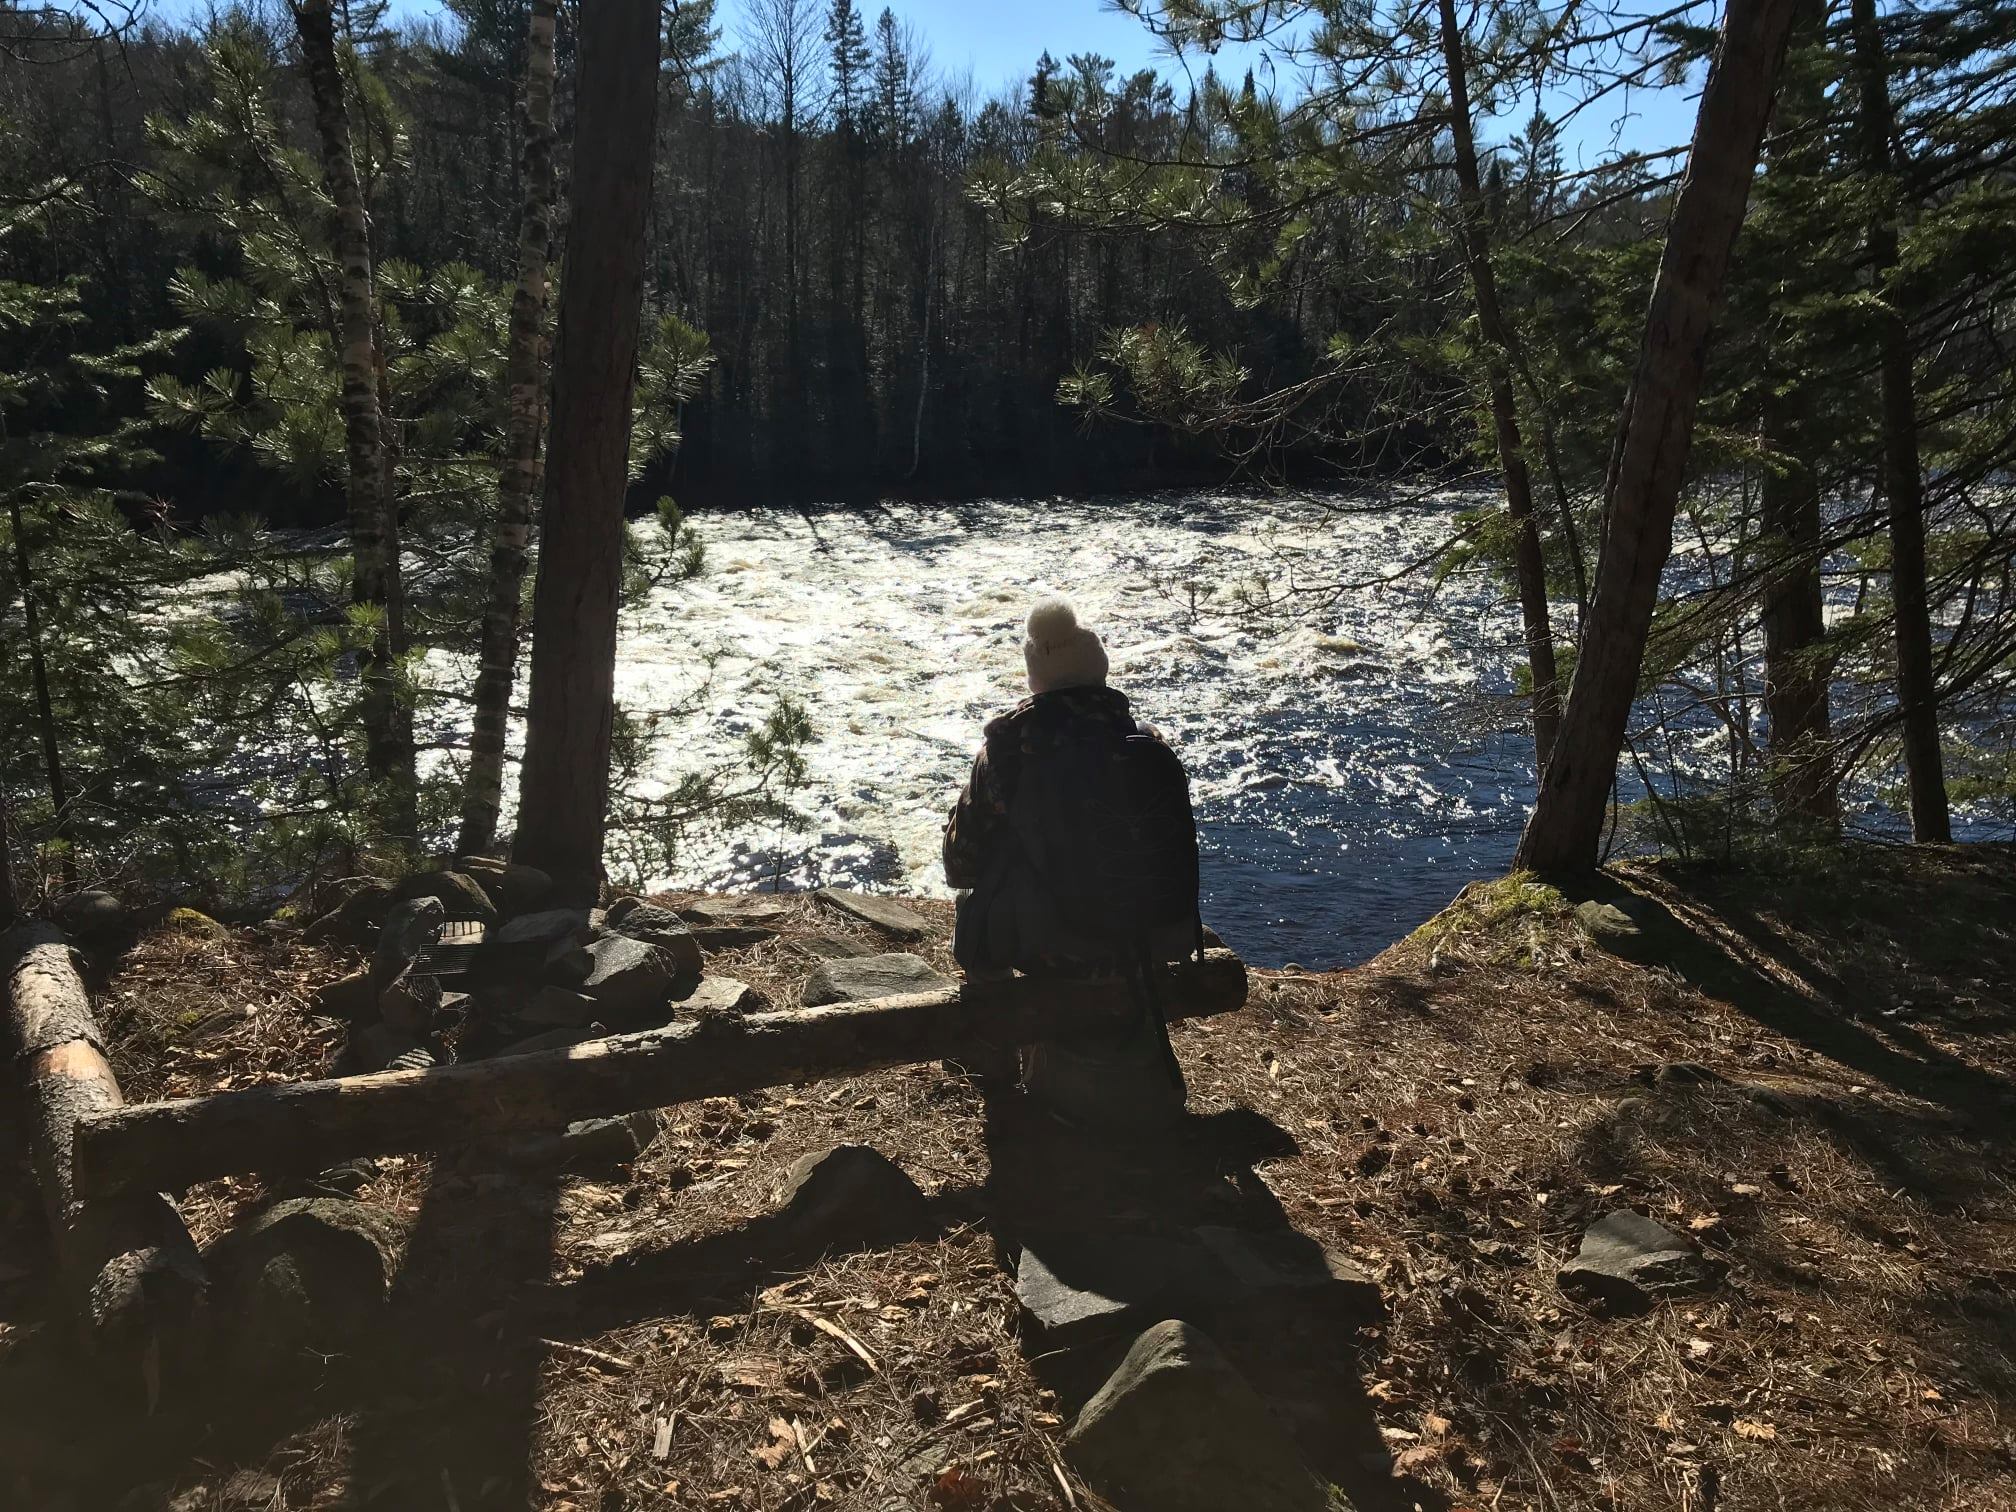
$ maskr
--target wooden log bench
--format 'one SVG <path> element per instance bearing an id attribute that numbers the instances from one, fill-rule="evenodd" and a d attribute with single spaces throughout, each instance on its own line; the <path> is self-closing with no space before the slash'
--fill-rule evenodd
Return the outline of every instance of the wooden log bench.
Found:
<path id="1" fill-rule="evenodd" d="M 567 1048 L 428 1070 L 391 1072 L 231 1091 L 203 1097 L 97 1110 L 78 1119 L 72 1180 L 79 1195 L 95 1198 L 118 1192 L 168 1190 L 231 1173 L 315 1171 L 361 1155 L 441 1149 L 507 1135 L 551 1132 L 575 1121 L 949 1057 L 980 1044 L 1020 1045 L 1061 1034 L 1090 1017 L 1118 1018 L 1141 1011 L 1126 983 L 1015 979 L 823 1007 L 703 1017 L 654 1030 L 583 1042 Z M 1156 999 L 1170 1020 L 1236 1011 L 1247 999 L 1247 968 L 1230 950 L 1211 950 L 1200 960 L 1163 968 Z"/>

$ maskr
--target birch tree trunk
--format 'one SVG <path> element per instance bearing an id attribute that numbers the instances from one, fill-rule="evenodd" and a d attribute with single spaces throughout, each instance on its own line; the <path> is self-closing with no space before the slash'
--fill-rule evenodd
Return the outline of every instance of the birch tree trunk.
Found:
<path id="1" fill-rule="evenodd" d="M 1537 775 L 1547 770 L 1559 732 L 1561 705 L 1543 553 L 1511 380 L 1511 334 L 1501 307 L 1491 262 L 1469 96 L 1463 34 L 1459 27 L 1454 0 L 1439 0 L 1441 44 L 1447 71 L 1453 152 L 1458 185 L 1461 243 L 1483 341 L 1489 400 L 1514 543 L 1514 567 L 1531 678 Z"/>
<path id="2" fill-rule="evenodd" d="M 1899 249 L 1895 223 L 1883 203 L 1894 184 L 1888 67 L 1873 0 L 1852 0 L 1854 54 L 1860 87 L 1859 120 L 1864 168 L 1879 188 L 1866 239 L 1878 307 L 1876 315 L 1880 362 L 1883 491 L 1888 503 L 1897 675 L 1912 834 L 1919 843 L 1946 843 L 1952 838 L 1941 751 L 1926 574 L 1923 483 L 1919 455 L 1914 366 L 1908 327 L 1894 289 Z"/>
<path id="3" fill-rule="evenodd" d="M 1798 0 L 1729 0 L 1716 57 L 1702 95 L 1687 173 L 1678 194 L 1650 304 L 1641 356 L 1624 407 L 1606 481 L 1606 527 L 1592 602 L 1554 756 L 1542 777 L 1537 803 L 1515 854 L 1515 866 L 1556 873 L 1593 869 L 1598 862 L 1602 831 L 1666 561 L 1704 373 L 1709 336 L 1721 302 L 1730 254 L 1742 221 Z"/>
<path id="4" fill-rule="evenodd" d="M 488 593 L 480 639 L 469 766 L 465 782 L 458 853 L 481 853 L 493 843 L 500 812 L 510 705 L 520 638 L 520 613 L 533 505 L 542 484 L 540 443 L 545 410 L 542 376 L 554 181 L 552 114 L 556 0 L 532 0 L 527 35 L 518 284 L 513 296 L 506 367 L 509 402 L 509 425 L 493 535 Z"/>
<path id="5" fill-rule="evenodd" d="M 571 206 L 558 311 L 551 438 L 542 507 L 527 732 L 514 856 L 551 874 L 564 901 L 592 900 L 601 879 L 614 709 L 613 688 L 635 365 L 639 344 L 646 217 L 651 186 L 660 38 L 656 0 L 596 0 L 581 13 Z"/>
<path id="6" fill-rule="evenodd" d="M 397 621 L 401 596 L 396 531 L 392 523 L 393 500 L 387 485 L 374 304 L 374 280 L 368 216 L 356 169 L 330 0 L 299 0 L 292 6 L 315 114 L 326 190 L 333 204 L 332 243 L 340 265 L 338 338 L 346 454 L 346 499 L 353 557 L 352 601 L 375 615 L 371 644 L 361 663 L 367 772 L 383 794 L 382 820 L 389 838 L 408 846 L 416 840 L 414 756 L 409 707 L 400 681 Z"/>

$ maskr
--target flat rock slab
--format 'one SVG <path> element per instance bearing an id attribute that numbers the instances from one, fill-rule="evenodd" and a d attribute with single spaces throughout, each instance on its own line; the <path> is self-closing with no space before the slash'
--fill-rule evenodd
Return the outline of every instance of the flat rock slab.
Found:
<path id="1" fill-rule="evenodd" d="M 735 896 L 701 899 L 680 907 L 675 912 L 692 925 L 744 928 L 760 928 L 774 932 L 790 922 L 796 913 L 796 906 L 782 898 Z"/>
<path id="2" fill-rule="evenodd" d="M 1362 1268 L 1291 1229 L 1260 1232 L 1213 1226 L 1168 1229 L 1062 1230 L 1028 1236 L 1017 1267 L 1016 1292 L 1026 1317 L 1043 1332 L 1048 1347 L 1065 1347 L 1157 1319 L 1182 1318 L 1202 1325 L 1232 1328 L 1278 1309 L 1322 1327 L 1354 1327 L 1381 1317 L 1384 1303 L 1376 1283 Z"/>
<path id="3" fill-rule="evenodd" d="M 1660 1297 L 1701 1291 L 1716 1284 L 1727 1270 L 1723 1262 L 1705 1255 L 1688 1240 L 1655 1221 L 1628 1209 L 1607 1215 L 1585 1231 L 1577 1254 L 1558 1274 L 1559 1285 L 1571 1295 L 1629 1310 L 1644 1310 Z"/>
<path id="4" fill-rule="evenodd" d="M 796 936 L 793 943 L 808 954 L 825 959 L 854 958 L 869 956 L 877 953 L 873 948 L 849 936 L 825 933 Z"/>
<path id="5" fill-rule="evenodd" d="M 958 986 L 953 979 L 943 976 L 920 957 L 907 953 L 888 954 L 826 960 L 816 967 L 806 981 L 801 1001 L 807 1006 L 866 1001 L 908 993 L 949 989 Z"/>
<path id="6" fill-rule="evenodd" d="M 699 1017 L 720 1013 L 742 1014 L 756 1010 L 762 1003 L 762 995 L 748 984 L 730 977 L 706 977 L 701 980 L 691 993 L 678 1002 L 682 1014 Z"/>
<path id="7" fill-rule="evenodd" d="M 899 939 L 912 940 L 920 939 L 930 933 L 930 925 L 924 918 L 902 904 L 885 896 L 841 889 L 826 888 L 818 891 L 815 896 L 822 902 L 853 918 L 871 925 Z"/>
<path id="8" fill-rule="evenodd" d="M 1164 1319 L 1141 1334 L 1113 1374 L 1080 1412 L 1067 1439 L 1067 1456 L 1095 1491 L 1125 1512 L 1348 1512 L 1349 1501 L 1319 1480 L 1302 1461 L 1286 1429 L 1208 1335 L 1186 1322 Z"/>

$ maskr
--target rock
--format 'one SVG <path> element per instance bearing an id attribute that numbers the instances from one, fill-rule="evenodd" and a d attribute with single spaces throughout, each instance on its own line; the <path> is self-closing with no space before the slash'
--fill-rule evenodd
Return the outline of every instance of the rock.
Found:
<path id="1" fill-rule="evenodd" d="M 373 984 L 369 970 L 359 970 L 319 988 L 312 999 L 312 1012 L 321 1016 L 338 1019 L 354 1024 L 366 1023 L 378 1014 L 379 989 Z"/>
<path id="2" fill-rule="evenodd" d="M 1639 964 L 1661 965 L 1672 955 L 1681 929 L 1660 905 L 1652 901 L 1626 892 L 1610 902 L 1590 898 L 1576 905 L 1575 917 L 1587 936 L 1606 951 Z"/>
<path id="3" fill-rule="evenodd" d="M 586 945 L 593 938 L 588 909 L 553 909 L 514 917 L 486 933 L 485 944 L 487 948 L 537 947 L 542 950 L 563 939 L 573 944 Z"/>
<path id="4" fill-rule="evenodd" d="M 455 858 L 453 869 L 476 877 L 502 916 L 510 917 L 544 908 L 550 900 L 553 889 L 552 880 L 546 872 L 537 868 L 488 856 L 465 856 Z"/>
<path id="5" fill-rule="evenodd" d="M 293 1198 L 276 1204 L 221 1236 L 204 1254 L 211 1281 L 213 1315 L 219 1320 L 221 1344 L 239 1364 L 265 1370 L 304 1365 L 357 1349 L 380 1325 L 404 1241 L 404 1225 L 386 1212 L 343 1198 Z"/>
<path id="6" fill-rule="evenodd" d="M 581 983 L 581 989 L 613 1024 L 663 1023 L 668 1016 L 667 1009 L 680 985 L 663 957 L 652 945 L 621 935 L 609 935 L 587 947 L 593 962 L 591 972 Z"/>
<path id="7" fill-rule="evenodd" d="M 930 926 L 925 919 L 910 909 L 885 896 L 841 889 L 825 888 L 816 893 L 818 899 L 853 918 L 869 924 L 899 939 L 910 940 L 921 939 L 930 933 Z"/>
<path id="8" fill-rule="evenodd" d="M 385 916 L 373 955 L 370 976 L 381 987 L 388 985 L 409 967 L 421 951 L 434 937 L 444 919 L 444 908 L 439 899 L 429 896 L 396 902 Z"/>
<path id="9" fill-rule="evenodd" d="M 645 1110 L 621 1116 L 587 1120 L 571 1123 L 563 1133 L 507 1141 L 499 1150 L 471 1149 L 467 1162 L 485 1166 L 505 1165 L 567 1170 L 576 1174 L 614 1174 L 615 1169 L 635 1161 L 657 1137 L 663 1126 L 663 1115 L 655 1110 Z"/>
<path id="10" fill-rule="evenodd" d="M 756 897 L 744 895 L 733 895 L 696 901 L 678 909 L 679 916 L 692 925 L 755 930 L 774 935 L 792 919 L 796 912 L 795 906 L 781 897 Z"/>
<path id="11" fill-rule="evenodd" d="M 676 978 L 697 980 L 702 971 L 701 948 L 688 924 L 671 911 L 641 903 L 618 914 L 614 910 L 604 919 L 607 927 L 622 936 L 648 944 L 659 950 Z"/>
<path id="12" fill-rule="evenodd" d="M 163 920 L 162 930 L 185 938 L 205 940 L 221 940 L 228 937 L 229 931 L 223 924 L 202 911 L 187 906 L 179 906 L 170 910 Z"/>
<path id="13" fill-rule="evenodd" d="M 1570 1295 L 1630 1310 L 1643 1310 L 1660 1297 L 1704 1290 L 1718 1282 L 1727 1268 L 1721 1261 L 1702 1254 L 1690 1241 L 1655 1221 L 1630 1210 L 1620 1210 L 1601 1219 L 1585 1231 L 1576 1257 L 1559 1271 L 1559 1285 Z"/>
<path id="14" fill-rule="evenodd" d="M 592 1023 L 560 1026 L 509 1044 L 493 1052 L 491 1058 L 513 1055 L 532 1054 L 567 1048 L 584 1041 L 605 1036 L 607 1031 L 602 1025 Z"/>
<path id="15" fill-rule="evenodd" d="M 1693 1086 L 1716 1084 L 1725 1082 L 1726 1078 L 1709 1066 L 1691 1062 L 1674 1062 L 1660 1065 L 1652 1072 L 1651 1079 L 1654 1085 L 1662 1087 Z"/>
<path id="16" fill-rule="evenodd" d="M 342 902 L 313 922 L 303 931 L 305 941 L 343 945 L 356 949 L 369 948 L 394 902 L 392 884 L 376 878 L 357 879 Z"/>
<path id="17" fill-rule="evenodd" d="M 837 1245 L 914 1237 L 923 1229 L 928 1217 L 928 1199 L 910 1177 L 880 1152 L 866 1145 L 843 1145 L 801 1157 L 789 1170 L 776 1195 L 784 1222 L 807 1249 L 823 1250 Z"/>
<path id="18" fill-rule="evenodd" d="M 514 1010 L 514 1015 L 522 1024 L 574 1028 L 587 1024 L 596 1014 L 598 1003 L 578 992 L 554 984 L 541 987 Z"/>
<path id="19" fill-rule="evenodd" d="M 436 1016 L 443 1005 L 444 995 L 440 979 L 434 976 L 417 974 L 410 968 L 379 992 L 376 1007 L 379 1015 L 388 1026 L 416 1037 L 425 1034 L 433 1027 Z"/>
<path id="20" fill-rule="evenodd" d="M 414 1069 L 434 1064 L 434 1058 L 420 1043 L 416 1035 L 381 1022 L 353 1026 L 347 1038 L 341 1060 L 340 1074 L 368 1074 L 391 1069 Z M 412 1059 L 415 1052 L 427 1058 L 418 1062 Z"/>
<path id="21" fill-rule="evenodd" d="M 87 889 L 58 898 L 51 907 L 51 917 L 65 932 L 80 943 L 91 944 L 119 939 L 131 933 L 134 927 L 132 914 L 114 894 L 101 889 Z"/>
<path id="22" fill-rule="evenodd" d="M 410 875 L 399 884 L 396 895 L 401 900 L 433 898 L 442 903 L 446 918 L 474 919 L 487 924 L 494 923 L 499 917 L 497 906 L 482 885 L 467 873 L 444 870 Z"/>
<path id="23" fill-rule="evenodd" d="M 1262 1325 L 1277 1314 L 1344 1333 L 1380 1318 L 1384 1302 L 1376 1282 L 1361 1267 L 1293 1230 L 1252 1231 L 1209 1226 L 1037 1232 L 1027 1236 L 1017 1268 L 1016 1293 L 1025 1315 L 1051 1348 L 1068 1348 L 1111 1332 L 1137 1330 L 1149 1319 L 1174 1317 L 1226 1331 Z"/>
<path id="24" fill-rule="evenodd" d="M 869 1000 L 906 993 L 952 988 L 958 984 L 935 971 L 926 961 L 909 952 L 825 960 L 808 977 L 801 998 L 806 1006 Z"/>
<path id="25" fill-rule="evenodd" d="M 1206 1334 L 1187 1323 L 1168 1319 L 1143 1331 L 1113 1374 L 1080 1412 L 1067 1439 L 1067 1457 L 1092 1487 L 1124 1512 L 1219 1512 L 1236 1507 L 1245 1512 L 1337 1512 L 1350 1504 L 1310 1473 L 1289 1436 L 1250 1385 Z"/>
<path id="26" fill-rule="evenodd" d="M 872 947 L 848 936 L 820 933 L 796 937 L 794 943 L 809 954 L 826 959 L 841 959 L 865 957 L 876 953 Z"/>
<path id="27" fill-rule="evenodd" d="M 777 937 L 777 931 L 765 927 L 749 926 L 693 926 L 692 937 L 703 953 L 740 948 L 762 943 Z"/>
<path id="28" fill-rule="evenodd" d="M 543 974 L 551 981 L 564 986 L 579 986 L 594 970 L 594 960 L 586 947 L 566 938 L 554 940 L 547 950 L 542 965 Z"/>
<path id="29" fill-rule="evenodd" d="M 681 1011 L 694 1018 L 723 1013 L 739 1015 L 761 1008 L 763 1001 L 761 994 L 746 983 L 730 977 L 706 977 L 679 1004 Z"/>

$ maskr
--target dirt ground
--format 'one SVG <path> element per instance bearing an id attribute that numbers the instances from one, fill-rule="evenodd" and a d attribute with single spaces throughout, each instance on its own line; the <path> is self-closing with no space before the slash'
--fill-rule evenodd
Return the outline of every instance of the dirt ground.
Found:
<path id="1" fill-rule="evenodd" d="M 449 1159 L 387 1158 L 360 1196 L 413 1225 L 383 1331 L 278 1383 L 198 1371 L 169 1376 L 150 1415 L 139 1382 L 102 1381 L 74 1367 L 66 1324 L 52 1313 L 39 1207 L 18 1168 L 0 1194 L 0 1506 L 25 1509 L 420 1508 L 1099 1508 L 1064 1459 L 1069 1417 L 1097 1381 L 1025 1341 L 1012 1288 L 1015 1233 L 1026 1223 L 1140 1214 L 1295 1229 L 1372 1269 L 1387 1294 L 1387 1322 L 1342 1337 L 1295 1323 L 1227 1345 L 1318 1469 L 1366 1509 L 2005 1509 L 2016 1504 L 2016 1145 L 2016 850 L 1975 846 L 1935 853 L 1862 847 L 1737 871 L 1638 864 L 1608 878 L 1654 920 L 1637 965 L 1596 946 L 1560 893 L 1521 879 L 1473 887 L 1434 921 L 1359 970 L 1324 975 L 1257 972 L 1244 1010 L 1173 1030 L 1193 1095 L 1184 1129 L 1152 1146 L 1095 1148 L 933 1064 L 682 1107 L 636 1165 L 602 1180 L 530 1178 Z M 104 986 L 100 1013 L 132 1100 L 317 1075 L 339 1032 L 307 1015 L 311 992 L 350 964 L 275 928 L 144 938 Z M 795 1253 L 772 1216 L 777 1181 L 800 1154 L 841 1143 L 873 1144 L 930 1195 L 925 1222 L 813 1260 Z M 1590 1221 L 1625 1206 L 1654 1216 L 1729 1262 L 1722 1285 L 1630 1317 L 1598 1313 L 1566 1297 L 1554 1278 Z M 823 932 L 899 949 L 805 897 L 783 936 L 708 962 L 791 1005 Z M 181 1205 L 200 1243 L 272 1195 L 249 1177 L 194 1188 Z M 918 950 L 947 965 L 942 934 Z M 917 903 L 942 932 L 950 910 Z"/>

